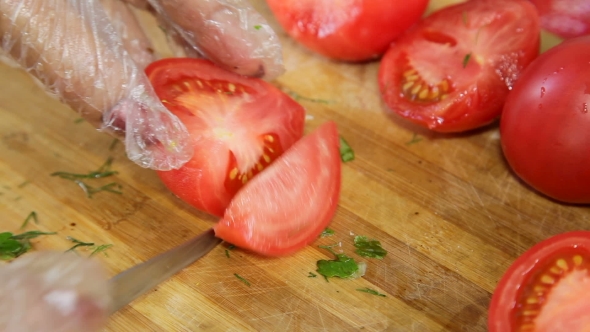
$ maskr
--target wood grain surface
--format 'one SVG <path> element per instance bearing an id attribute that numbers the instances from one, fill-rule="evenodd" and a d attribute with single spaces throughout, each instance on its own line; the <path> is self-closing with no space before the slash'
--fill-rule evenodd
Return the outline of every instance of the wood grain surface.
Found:
<path id="1" fill-rule="evenodd" d="M 531 191 L 511 173 L 501 154 L 497 124 L 473 133 L 458 135 L 435 135 L 388 116 L 379 95 L 376 80 L 378 62 L 359 65 L 335 63 L 308 52 L 282 33 L 287 72 L 274 82 L 285 91 L 297 96 L 309 115 L 306 133 L 328 120 L 337 122 L 340 132 L 356 152 L 356 160 L 343 165 L 342 191 L 338 209 L 331 226 L 336 235 L 321 239 L 295 255 L 281 259 L 264 258 L 236 249 L 227 258 L 224 243 L 161 286 L 113 315 L 104 331 L 485 331 L 489 300 L 498 280 L 513 260 L 536 242 L 567 230 L 590 229 L 590 210 L 586 207 L 557 204 Z M 111 275 L 146 260 L 211 227 L 217 220 L 183 203 L 166 190 L 153 171 L 140 168 L 126 158 L 122 144 L 111 146 L 114 139 L 77 120 L 80 116 L 47 95 L 23 71 L 0 64 L 0 231 L 17 231 L 30 211 L 37 212 L 39 224 L 30 223 L 27 228 L 59 233 L 34 240 L 34 249 L 67 250 L 72 244 L 66 237 L 114 246 L 97 256 Z M 310 278 L 318 260 L 332 256 L 317 246 L 341 242 L 340 250 L 369 265 L 365 277 L 353 280 Z M 86 172 L 99 168 L 110 157 L 114 158 L 113 169 L 119 172 L 112 178 L 93 181 L 97 186 L 116 181 L 123 194 L 99 193 L 89 199 L 74 182 L 50 176 L 55 171 Z M 384 260 L 364 259 L 353 254 L 352 235 L 363 235 L 380 240 L 388 254 Z M 356 291 L 367 286 L 387 295 L 382 297 Z M 430 11 L 453 1 L 432 1 Z M 271 16 L 262 1 L 254 1 L 264 15 Z M 544 49 L 557 41 L 544 33 Z M 250 282 L 249 287 L 235 277 L 235 272 Z M 154 23 L 150 31 L 162 42 Z M 80 248 L 82 255 L 91 253 Z"/>

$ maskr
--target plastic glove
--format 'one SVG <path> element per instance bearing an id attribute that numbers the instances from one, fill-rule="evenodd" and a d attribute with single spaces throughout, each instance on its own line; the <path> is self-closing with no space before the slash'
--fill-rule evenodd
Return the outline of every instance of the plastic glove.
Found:
<path id="1" fill-rule="evenodd" d="M 72 252 L 67 253 L 46 251 L 29 253 L 8 264 L 0 265 L 0 331 L 7 332 L 92 332 L 97 331 L 103 327 L 107 319 L 111 302 L 111 295 L 106 273 L 98 261 L 82 257 Z"/>
<path id="2" fill-rule="evenodd" d="M 140 166 L 160 170 L 176 169 L 190 159 L 192 152 L 186 127 L 160 103 L 143 71 L 144 66 L 155 59 L 148 41 L 126 4 L 111 0 L 0 0 L 0 45 L 2 50 L 44 85 L 49 93 L 55 95 L 95 126 L 124 140 L 128 157 Z M 190 56 L 203 55 L 222 66 L 242 74 L 260 76 L 271 79 L 282 73 L 282 51 L 276 35 L 260 15 L 244 0 L 183 0 L 150 0 L 150 5 L 155 8 L 162 22 L 171 27 L 169 32 L 176 36 Z M 145 0 L 128 0 L 137 6 L 147 8 Z"/>

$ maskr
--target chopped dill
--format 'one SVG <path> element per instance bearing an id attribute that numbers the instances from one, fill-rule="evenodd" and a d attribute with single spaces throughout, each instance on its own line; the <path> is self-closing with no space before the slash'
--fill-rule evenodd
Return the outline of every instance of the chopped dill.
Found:
<path id="1" fill-rule="evenodd" d="M 386 297 L 386 295 L 379 292 L 373 289 L 366 287 L 367 288 L 363 288 L 355 289 L 358 291 L 367 293 L 378 296 L 382 297 Z"/>
<path id="2" fill-rule="evenodd" d="M 419 142 L 423 139 L 420 137 L 415 133 L 413 133 L 412 139 L 410 141 L 406 142 L 406 146 L 407 144 L 408 146 Z"/>
<path id="3" fill-rule="evenodd" d="M 245 284 L 250 287 L 251 286 L 250 282 L 238 274 L 236 273 L 234 273 L 234 276 L 238 279 Z"/>
<path id="4" fill-rule="evenodd" d="M 37 213 L 34 211 L 32 211 L 26 218 L 20 228 L 20 229 L 24 229 L 28 224 L 30 220 L 33 220 L 35 224 L 39 224 L 38 223 Z"/>
<path id="5" fill-rule="evenodd" d="M 463 60 L 463 68 L 467 68 L 466 67 L 471 57 L 472 53 L 471 52 L 466 54 Z"/>

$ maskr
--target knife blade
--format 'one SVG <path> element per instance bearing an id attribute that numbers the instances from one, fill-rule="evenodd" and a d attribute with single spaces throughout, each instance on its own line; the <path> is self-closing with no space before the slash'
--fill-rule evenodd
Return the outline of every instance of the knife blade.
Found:
<path id="1" fill-rule="evenodd" d="M 114 313 L 134 300 L 152 289 L 209 252 L 223 240 L 216 237 L 213 229 L 211 229 L 172 249 L 124 271 L 111 278 L 109 281 L 113 297 L 110 314 Z"/>

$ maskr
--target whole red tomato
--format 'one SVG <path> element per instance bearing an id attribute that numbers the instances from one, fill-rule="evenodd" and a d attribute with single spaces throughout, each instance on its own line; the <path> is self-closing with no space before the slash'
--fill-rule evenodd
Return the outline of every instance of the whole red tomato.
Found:
<path id="1" fill-rule="evenodd" d="M 426 9 L 429 0 L 414 0 L 408 1 L 392 0 L 267 0 L 268 5 L 279 22 L 289 35 L 308 48 L 329 58 L 350 61 L 359 61 L 377 58 L 383 54 L 391 42 L 399 36 L 407 29 L 419 20 Z"/>
<path id="2" fill-rule="evenodd" d="M 516 174 L 531 186 L 546 195 L 560 201 L 572 203 L 590 203 L 590 106 L 590 36 L 569 40 L 545 52 L 526 69 L 508 96 L 501 119 L 500 128 L 502 146 L 506 159 Z"/>

